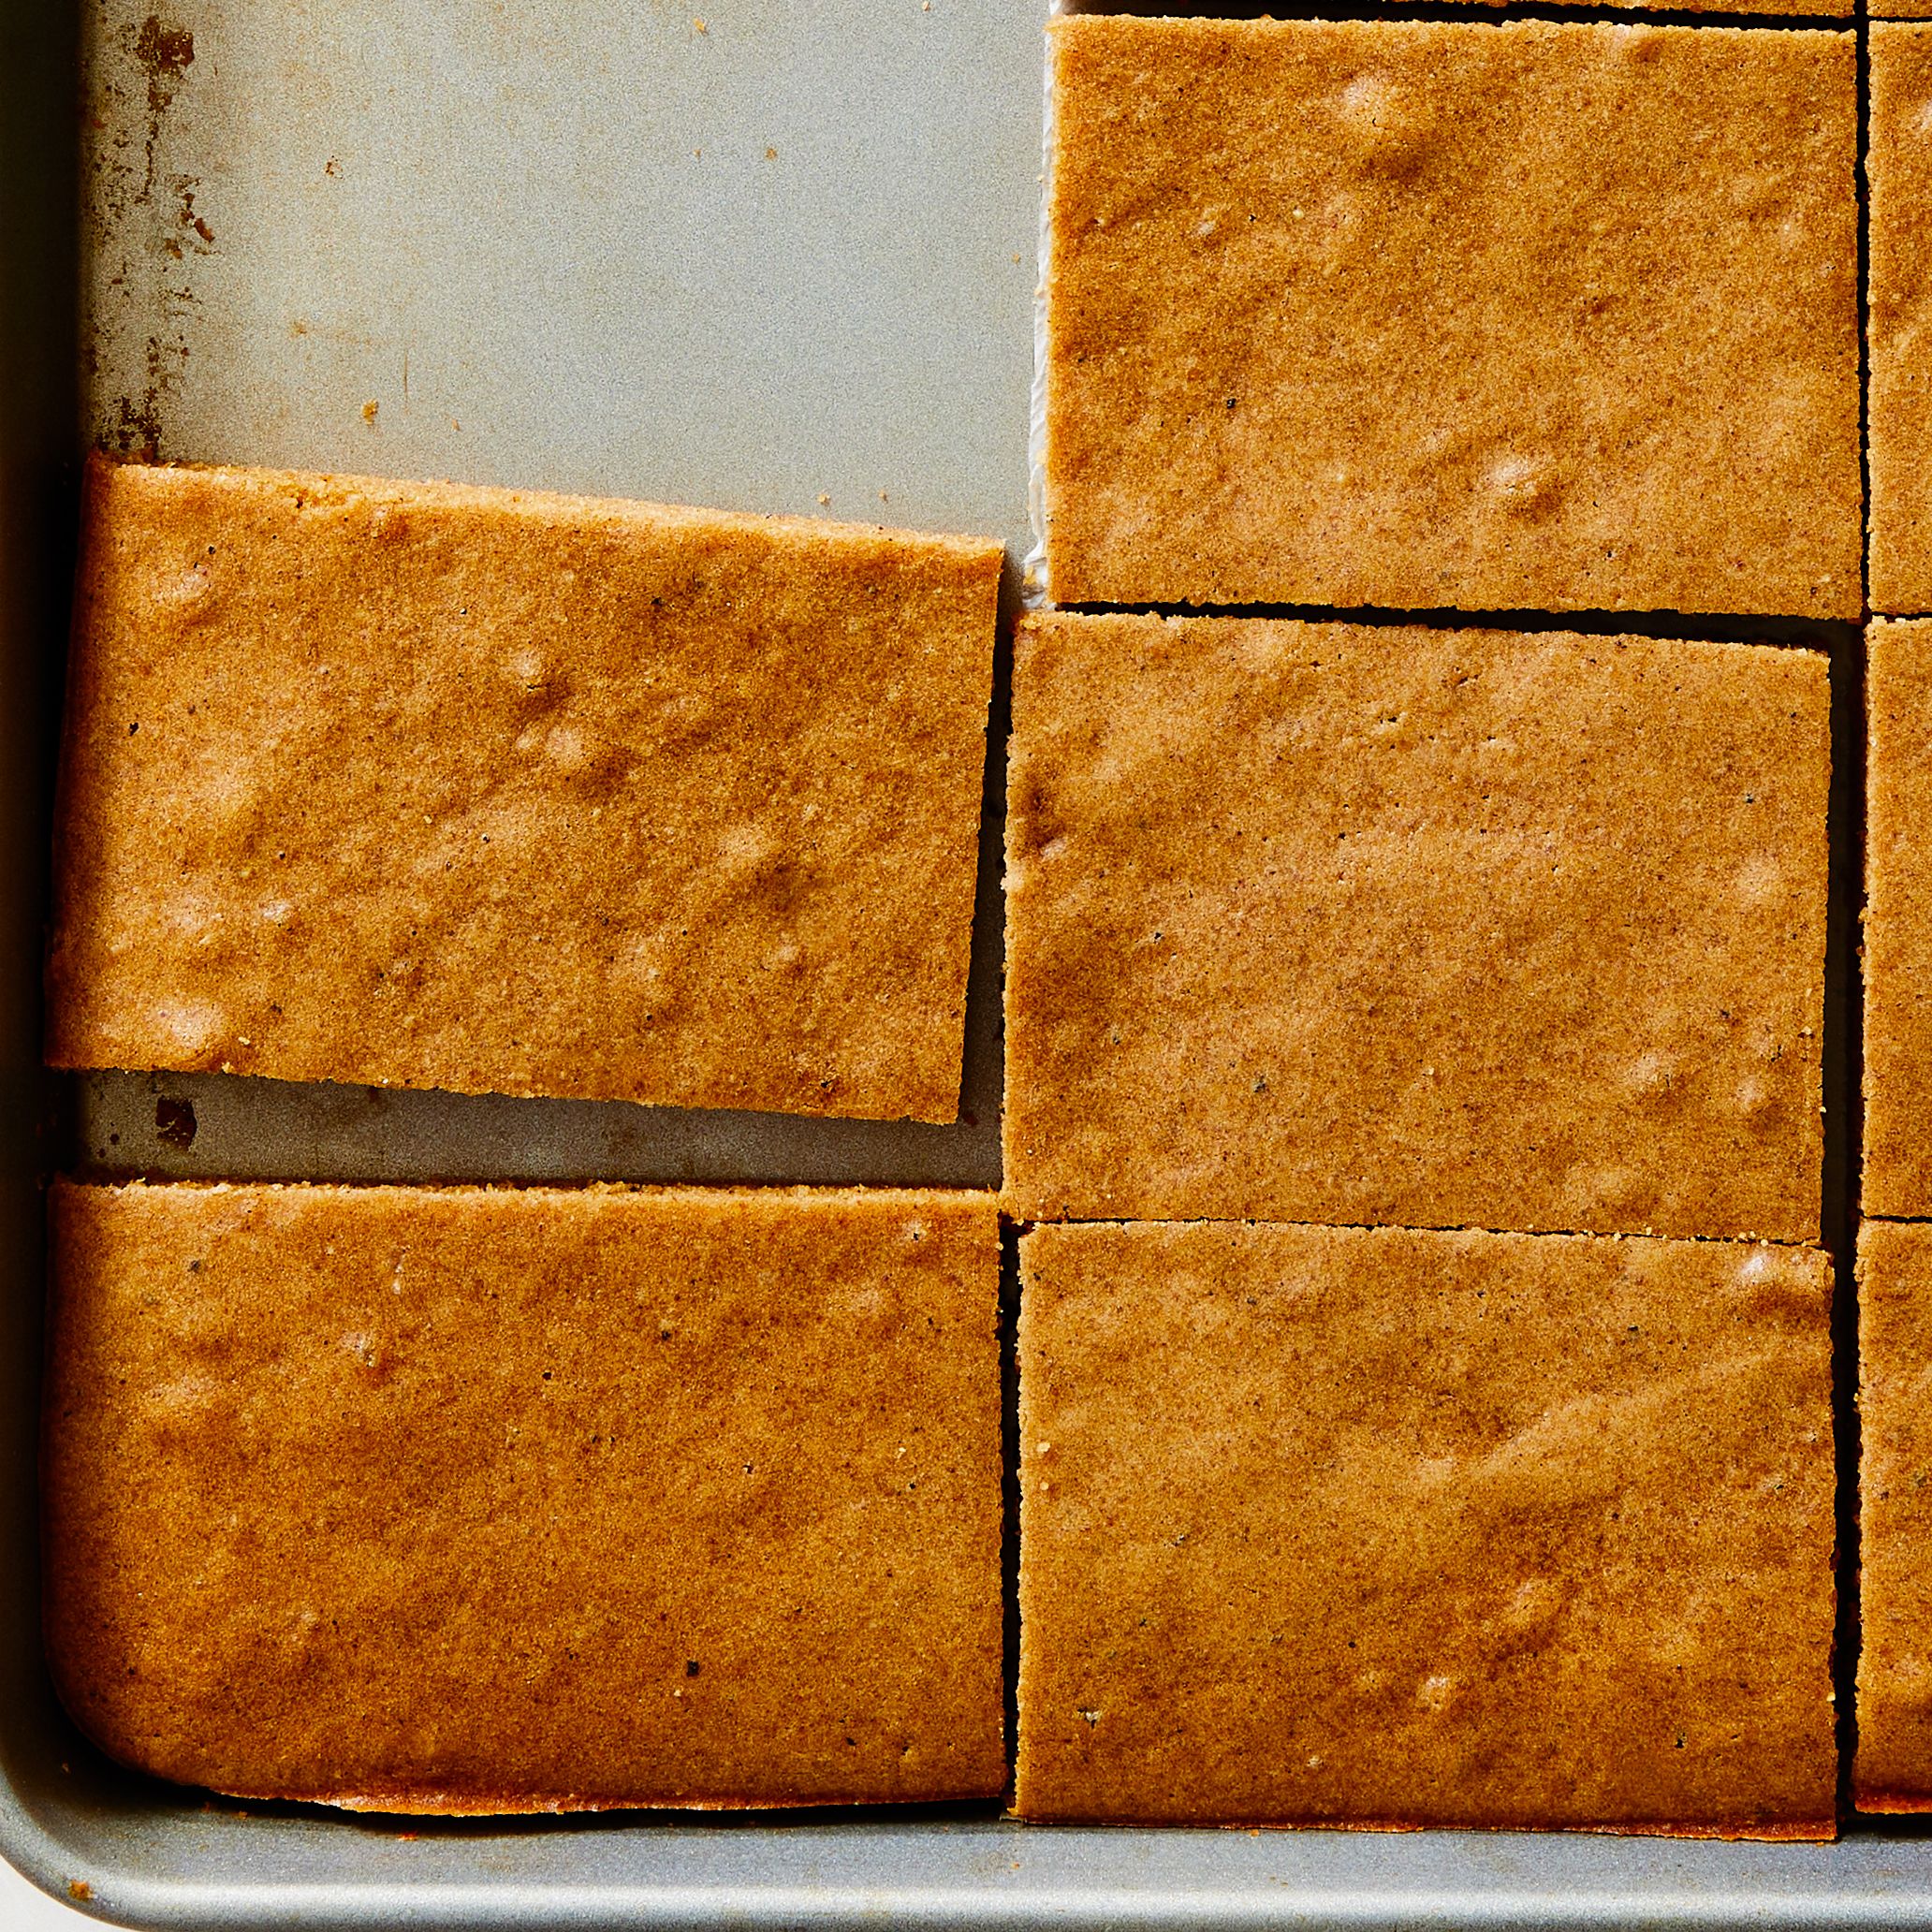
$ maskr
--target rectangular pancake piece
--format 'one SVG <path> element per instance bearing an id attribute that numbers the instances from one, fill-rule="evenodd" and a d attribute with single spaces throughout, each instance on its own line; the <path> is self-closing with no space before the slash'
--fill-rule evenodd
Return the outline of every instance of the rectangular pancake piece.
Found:
<path id="1" fill-rule="evenodd" d="M 1667 7 L 1672 11 L 1714 14 L 1744 14 L 1798 16 L 1849 20 L 1856 11 L 1851 0 L 1688 0 L 1685 5 Z M 1666 7 L 1666 0 L 1610 0 L 1620 10 L 1640 12 Z M 1508 4 L 1508 0 L 1471 0 L 1471 5 L 1499 7 Z M 1558 0 L 1558 4 L 1587 4 L 1587 0 Z"/>
<path id="2" fill-rule="evenodd" d="M 1667 8 L 1672 11 L 1716 14 L 1754 14 L 1850 19 L 1855 10 L 1851 0 L 1687 0 L 1687 4 Z M 1638 12 L 1665 7 L 1667 0 L 1611 0 L 1618 8 Z M 1508 4 L 1508 0 L 1471 0 L 1471 5 L 1499 7 Z M 1558 4 L 1587 4 L 1587 0 L 1558 0 Z"/>
<path id="3" fill-rule="evenodd" d="M 1867 728 L 1866 908 L 1863 930 L 1865 1126 L 1863 1143 L 1862 1205 L 1867 1215 L 1932 1217 L 1932 622 L 1874 622 L 1867 630 L 1866 702 Z"/>
<path id="4" fill-rule="evenodd" d="M 1932 611 L 1932 26 L 1874 24 L 1869 31 L 1870 92 L 1867 168 L 1870 188 L 1868 289 L 1870 388 L 1868 408 L 1870 601 L 1877 611 L 1904 614 Z"/>
<path id="5" fill-rule="evenodd" d="M 1005 1177 L 1011 1210 L 1032 1220 L 1221 1218 L 1816 1239 L 1820 1232 L 1822 1003 L 1827 888 L 1828 688 L 1824 656 L 1796 648 L 1275 621 L 1057 615 L 1026 620 L 1016 647 L 1007 844 Z"/>
<path id="6" fill-rule="evenodd" d="M 990 1195 L 921 1192 L 58 1185 L 52 1196 L 53 1307 L 43 1438 L 47 1642 L 57 1686 L 75 1720 L 112 1756 L 141 1770 L 229 1793 L 404 1811 L 489 1812 L 613 1807 L 841 1804 L 994 1795 L 1004 1782 L 998 1224 Z"/>
<path id="7" fill-rule="evenodd" d="M 1033 1820 L 1355 1825 L 1569 1826 L 1769 1837 L 1832 1836 L 1836 1773 L 1832 1686 L 1834 1497 L 1827 1256 L 1777 1246 L 1208 1223 L 1044 1226 L 1020 1241 L 1021 1648 L 1016 1810 Z"/>
<path id="8" fill-rule="evenodd" d="M 933 1120 L 955 1120 L 1002 549 L 992 542 L 510 491 L 243 471 L 95 464 L 90 470 L 58 816 L 47 1053 L 53 1065 L 234 1071 L 278 1077 Z"/>
<path id="9" fill-rule="evenodd" d="M 1861 1643 L 1857 1676 L 1857 1747 L 1853 1766 L 1854 1799 L 1860 1809 L 1882 1812 L 1932 1810 L 1932 1226 L 1866 1221 L 1859 1237 L 1860 1595 Z"/>
<path id="10" fill-rule="evenodd" d="M 1666 609 L 1856 616 L 1862 611 L 1855 49 L 1850 33 L 1580 23 L 1159 20 L 1091 14 L 1053 26 L 1054 145 L 1047 286 L 1046 488 L 1050 592 L 1060 603 L 1253 603 L 1479 609 Z"/>

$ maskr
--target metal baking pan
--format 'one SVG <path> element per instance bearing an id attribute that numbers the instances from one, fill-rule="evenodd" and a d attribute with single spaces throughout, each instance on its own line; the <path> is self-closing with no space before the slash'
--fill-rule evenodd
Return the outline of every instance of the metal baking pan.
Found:
<path id="1" fill-rule="evenodd" d="M 212 1800 L 119 1771 L 77 1735 L 50 1693 L 38 1637 L 34 1442 L 42 1274 L 39 1179 L 54 1164 L 171 1175 L 993 1182 L 997 1179 L 1000 706 L 996 701 L 961 1124 L 942 1129 L 123 1074 L 52 1083 L 39 1073 L 37 989 L 51 770 L 78 456 L 89 441 L 164 456 L 464 478 L 1003 534 L 1017 574 L 1026 552 L 1046 0 L 0 0 L 0 1852 L 45 1889 L 116 1924 L 177 1926 L 1080 1925 L 1932 1925 L 1932 1848 L 1903 1825 L 1820 1847 L 1472 1834 L 1368 1835 L 1024 1828 L 981 1808 L 726 1819 L 634 1814 L 565 1821 L 398 1822 Z M 1855 876 L 1857 692 L 1841 682 L 1840 882 Z M 1835 1113 L 1850 1122 L 1852 925 L 1839 919 Z M 1855 638 L 1820 637 L 1855 666 Z"/>

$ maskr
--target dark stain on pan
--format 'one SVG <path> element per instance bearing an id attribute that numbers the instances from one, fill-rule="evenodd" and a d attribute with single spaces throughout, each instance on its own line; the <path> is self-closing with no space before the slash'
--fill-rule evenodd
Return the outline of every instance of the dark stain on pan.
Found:
<path id="1" fill-rule="evenodd" d="M 117 417 L 110 434 L 116 453 L 147 461 L 158 461 L 160 432 L 157 387 L 151 385 L 140 399 L 124 395 L 117 400 Z M 158 360 L 159 342 L 150 339 L 151 369 Z"/>
<path id="2" fill-rule="evenodd" d="M 197 1135 L 198 1122 L 192 1103 L 164 1095 L 155 1103 L 155 1130 L 157 1137 L 171 1147 L 182 1149 L 191 1147 Z"/>
<path id="3" fill-rule="evenodd" d="M 150 112 L 158 117 L 171 103 L 176 83 L 196 56 L 192 32 L 167 24 L 158 15 L 150 12 L 136 35 L 134 51 L 148 76 L 148 100 Z"/>
<path id="4" fill-rule="evenodd" d="M 150 13 L 132 36 L 131 52 L 146 76 L 145 177 L 136 202 L 151 200 L 154 179 L 154 161 L 161 120 L 174 100 L 183 75 L 196 57 L 192 32 L 165 22 L 157 13 Z"/>
<path id="5" fill-rule="evenodd" d="M 117 453 L 145 461 L 158 461 L 161 436 L 160 403 L 173 373 L 168 365 L 170 353 L 185 359 L 185 344 L 167 344 L 157 333 L 148 336 L 145 352 L 146 385 L 139 395 L 124 395 L 117 399 L 115 419 L 109 436 Z"/>
<path id="6" fill-rule="evenodd" d="M 165 236 L 163 243 L 164 251 L 178 261 L 185 253 L 205 254 L 212 252 L 213 230 L 195 208 L 195 195 L 200 184 L 198 177 L 176 175 L 170 178 L 170 185 L 176 203 L 176 227 L 183 232 Z"/>
<path id="7" fill-rule="evenodd" d="M 197 57 L 194 34 L 157 10 L 149 12 L 138 26 L 124 27 L 119 37 L 145 88 L 144 104 L 110 86 L 109 96 L 123 103 L 119 118 L 110 106 L 108 120 L 139 117 L 141 163 L 139 184 L 116 212 L 124 222 L 131 210 L 154 205 L 161 126 Z M 154 461 L 160 455 L 163 401 L 187 354 L 186 337 L 179 328 L 149 335 L 145 344 L 143 381 L 139 389 L 116 399 L 112 419 L 102 425 L 105 438 L 121 454 Z M 212 252 L 214 232 L 195 206 L 199 177 L 177 174 L 167 179 L 173 217 L 159 236 L 160 252 L 172 260 Z M 161 311 L 169 321 L 179 322 L 195 299 L 188 287 L 165 287 Z M 95 185 L 104 210 L 113 210 L 108 182 Z M 135 143 L 117 131 L 112 145 L 124 151 Z"/>

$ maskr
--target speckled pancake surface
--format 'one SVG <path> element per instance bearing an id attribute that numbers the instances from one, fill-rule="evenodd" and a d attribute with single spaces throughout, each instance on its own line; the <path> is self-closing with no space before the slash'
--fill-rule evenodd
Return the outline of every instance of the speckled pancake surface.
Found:
<path id="1" fill-rule="evenodd" d="M 1932 611 L 1932 274 L 1927 274 L 1928 237 L 1932 237 L 1932 26 L 1873 24 L 1869 30 L 1870 95 L 1867 170 L 1870 185 L 1868 297 L 1870 532 L 1870 605 L 1878 611 L 1906 615 Z"/>
<path id="2" fill-rule="evenodd" d="M 1827 1257 L 1806 1250 L 1717 1243 L 1201 1223 L 1040 1227 L 1021 1241 L 1021 1647 L 1017 1810 L 1040 1821 L 1589 1827 L 1775 1837 L 1833 1835 L 1836 1768 L 1832 1686 L 1834 1494 Z"/>
<path id="3" fill-rule="evenodd" d="M 1866 766 L 1866 904 L 1863 927 L 1863 1074 L 1865 1091 L 1862 1203 L 1870 1215 L 1932 1217 L 1932 622 L 1875 622 L 1868 630 L 1866 692 L 1868 736 Z"/>
<path id="4" fill-rule="evenodd" d="M 116 1759 L 168 1778 L 255 1797 L 300 1798 L 384 1810 L 487 1812 L 633 1806 L 803 1805 L 992 1796 L 1004 1781 L 998 1240 L 991 1196 L 925 1192 L 85 1186 L 60 1182 L 52 1197 L 53 1304 L 44 1420 L 47 1642 L 57 1685 L 75 1720 Z"/>
<path id="5" fill-rule="evenodd" d="M 1853 1767 L 1854 1795 L 1861 1809 L 1889 1811 L 1932 1810 L 1932 1225 L 1866 1221 L 1859 1238 L 1860 1641 L 1857 1675 L 1857 1746 Z"/>
<path id="6" fill-rule="evenodd" d="M 1017 643 L 1009 775 L 1005 1157 L 1008 1204 L 1026 1218 L 1243 1218 L 1818 1239 L 1830 702 L 1824 655 L 1805 649 L 1277 621 L 1060 615 L 1027 620 Z"/>
<path id="7" fill-rule="evenodd" d="M 1001 549 L 990 542 L 443 485 L 96 463 L 91 473 L 63 762 L 47 1053 L 56 1066 L 227 1070 L 278 1077 L 929 1120 L 956 1119 Z"/>
<path id="8" fill-rule="evenodd" d="M 1587 23 L 1160 20 L 1093 14 L 1055 23 L 1046 454 L 1049 587 L 1059 603 L 1275 604 L 1479 610 L 1642 609 L 1858 617 L 1862 608 L 1855 45 L 1850 33 Z"/>

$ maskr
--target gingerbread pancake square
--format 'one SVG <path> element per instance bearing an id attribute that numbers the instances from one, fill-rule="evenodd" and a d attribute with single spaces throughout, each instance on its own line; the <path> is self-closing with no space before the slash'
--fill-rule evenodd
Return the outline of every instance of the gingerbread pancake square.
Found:
<path id="1" fill-rule="evenodd" d="M 1874 24 L 1869 31 L 1870 93 L 1867 168 L 1871 194 L 1868 249 L 1870 542 L 1870 600 L 1876 610 L 1904 614 L 1932 611 L 1932 276 L 1926 266 L 1932 226 L 1932 26 Z"/>
<path id="2" fill-rule="evenodd" d="M 1851 0 L 1764 0 L 1764 5 L 1758 0 L 1689 0 L 1689 4 L 1669 10 L 1694 13 L 1778 15 L 1850 19 L 1855 11 Z M 1640 12 L 1662 7 L 1666 0 L 1612 0 L 1618 8 Z M 1474 6 L 1503 6 L 1508 0 L 1471 0 Z M 1558 4 L 1584 4 L 1584 0 L 1558 0 Z"/>
<path id="3" fill-rule="evenodd" d="M 1281 621 L 1058 615 L 1027 620 L 1017 643 L 1009 779 L 1005 1178 L 1014 1212 L 1035 1219 L 1247 1219 L 1818 1239 L 1822 1160 L 1820 1054 L 1827 882 L 1828 687 L 1823 655 L 1797 648 Z"/>
<path id="4" fill-rule="evenodd" d="M 1889 1812 L 1932 1810 L 1932 1501 L 1925 1486 L 1932 1456 L 1932 1226 L 1873 1221 L 1865 1222 L 1859 1238 L 1860 1598 L 1861 1640 L 1857 1676 L 1857 1747 L 1853 1767 L 1854 1800 L 1862 1809 Z"/>
<path id="5" fill-rule="evenodd" d="M 44 1432 L 47 1643 L 58 1688 L 78 1723 L 119 1761 L 168 1778 L 235 1793 L 400 1811 L 495 1812 L 633 1806 L 771 1806 L 991 1796 L 1004 1780 L 998 1222 L 990 1196 L 912 1192 L 530 1190 L 60 1185 L 51 1201 L 54 1290 Z"/>
<path id="6" fill-rule="evenodd" d="M 55 1066 L 221 1070 L 282 1077 L 932 1120 L 956 1119 L 1001 549 L 991 542 L 455 486 L 96 463 L 91 470 L 63 759 L 46 1051 Z"/>
<path id="7" fill-rule="evenodd" d="M 1855 49 L 1850 33 L 1581 23 L 1161 20 L 1093 15 L 1055 24 L 1045 474 L 1050 588 L 1059 603 L 1295 604 L 1351 607 L 1723 611 L 1853 617 L 1862 611 Z"/>
<path id="8" fill-rule="evenodd" d="M 1032 1820 L 1197 1823 L 1587 1827 L 1734 1837 L 1823 1837 L 1833 1834 L 1836 1767 L 1832 1689 L 1834 1491 L 1827 1257 L 1808 1250 L 1737 1244 L 1214 1223 L 1044 1226 L 1021 1239 L 1021 1637 L 1017 1810 Z"/>
<path id="9" fill-rule="evenodd" d="M 1863 933 L 1865 1121 L 1861 1199 L 1867 1214 L 1909 1217 L 1932 1216 L 1932 622 L 1876 622 L 1867 630 L 1867 820 L 1866 848 L 1866 902 Z"/>

